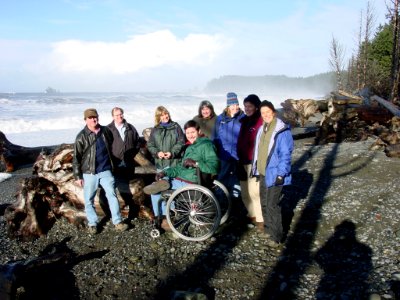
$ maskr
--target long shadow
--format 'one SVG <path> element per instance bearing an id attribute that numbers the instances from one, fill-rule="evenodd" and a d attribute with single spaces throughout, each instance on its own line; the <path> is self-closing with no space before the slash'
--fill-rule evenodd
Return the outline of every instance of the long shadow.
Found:
<path id="1" fill-rule="evenodd" d="M 277 263 L 267 281 L 259 299 L 292 299 L 296 298 L 294 292 L 301 276 L 312 261 L 311 252 L 311 248 L 319 221 L 324 197 L 328 190 L 333 180 L 331 172 L 333 168 L 333 163 L 338 151 L 339 144 L 335 144 L 332 150 L 326 158 L 308 202 L 294 229 L 293 234 L 289 235 L 285 244 L 285 248 L 282 253 L 280 261 Z"/>
<path id="2" fill-rule="evenodd" d="M 281 257 L 268 278 L 259 299 L 296 299 L 295 290 L 299 283 L 301 277 L 307 268 L 312 262 L 311 250 L 321 216 L 321 209 L 324 203 L 324 198 L 327 193 L 334 179 L 340 177 L 347 175 L 365 167 L 373 158 L 368 158 L 357 167 L 345 172 L 339 174 L 333 175 L 335 168 L 334 164 L 340 144 L 336 142 L 330 152 L 326 156 L 323 165 L 317 178 L 313 189 L 310 194 L 309 199 L 302 213 L 294 227 L 293 233 L 288 236 Z M 300 168 L 307 159 L 305 155 L 294 164 L 295 170 Z M 310 155 L 313 151 L 309 151 Z"/>
<path id="3" fill-rule="evenodd" d="M 356 237 L 356 225 L 351 221 L 345 220 L 336 226 L 334 234 L 330 237 L 322 248 L 315 254 L 315 259 L 324 271 L 324 275 L 321 280 L 318 288 L 316 292 L 316 299 L 368 299 L 368 291 L 369 285 L 367 281 L 369 275 L 372 269 L 372 259 L 371 261 L 372 252 L 371 248 L 358 241 Z"/>
<path id="4" fill-rule="evenodd" d="M 218 234 L 215 241 L 206 249 L 200 252 L 193 264 L 187 267 L 183 272 L 170 275 L 167 279 L 158 284 L 156 293 L 152 298 L 157 300 L 162 299 L 172 299 L 173 292 L 177 290 L 192 291 L 200 292 L 206 295 L 209 300 L 215 299 L 215 294 L 214 289 L 210 287 L 209 280 L 213 277 L 215 273 L 225 265 L 228 257 L 239 242 L 241 237 L 247 229 L 245 224 L 240 224 L 236 221 L 231 221 L 227 224 L 224 224 L 224 227 Z"/>
<path id="5" fill-rule="evenodd" d="M 17 299 L 45 299 L 69 300 L 80 299 L 80 294 L 75 283 L 75 277 L 71 270 L 74 266 L 83 261 L 91 259 L 103 257 L 108 251 L 103 251 L 93 252 L 82 255 L 78 255 L 67 246 L 67 242 L 71 239 L 68 237 L 61 241 L 47 246 L 39 255 L 39 257 L 26 261 L 18 261 L 8 264 L 16 279 L 13 283 L 13 293 Z"/>

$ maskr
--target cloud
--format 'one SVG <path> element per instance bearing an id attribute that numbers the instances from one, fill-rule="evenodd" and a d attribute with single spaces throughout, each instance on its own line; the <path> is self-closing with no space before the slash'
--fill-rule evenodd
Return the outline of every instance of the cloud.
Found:
<path id="1" fill-rule="evenodd" d="M 92 72 L 118 75 L 137 72 L 144 69 L 151 68 L 184 64 L 191 65 L 202 65 L 210 63 L 229 44 L 223 36 L 217 35 L 195 34 L 189 34 L 183 39 L 178 38 L 168 30 L 163 30 L 152 33 L 134 36 L 122 43 L 92 42 L 76 40 L 69 40 L 58 42 L 53 44 L 53 49 L 49 60 L 53 68 L 55 68 L 63 72 Z"/>

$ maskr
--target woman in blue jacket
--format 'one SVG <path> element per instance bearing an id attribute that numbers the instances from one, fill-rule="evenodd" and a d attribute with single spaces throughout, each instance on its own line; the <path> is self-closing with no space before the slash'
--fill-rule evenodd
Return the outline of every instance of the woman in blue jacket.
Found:
<path id="1" fill-rule="evenodd" d="M 240 120 L 245 116 L 244 112 L 240 109 L 236 93 L 227 93 L 227 106 L 223 113 L 218 116 L 216 122 L 214 129 L 213 140 L 217 148 L 217 153 L 221 163 L 221 169 L 217 179 L 225 185 L 232 197 L 238 198 L 240 190 L 239 181 L 237 175 L 237 164 L 238 160 L 237 149 L 237 143 L 241 125 Z"/>
<path id="2" fill-rule="evenodd" d="M 291 172 L 291 157 L 294 146 L 293 138 L 290 130 L 290 126 L 277 117 L 275 108 L 271 102 L 265 100 L 261 102 L 260 109 L 261 115 L 263 119 L 263 124 L 259 129 L 256 139 L 255 150 L 252 166 L 252 176 L 259 176 L 260 182 L 260 197 L 263 216 L 265 233 L 271 237 L 270 246 L 277 246 L 282 242 L 283 236 L 282 216 L 280 200 L 283 186 L 290 185 L 292 177 Z"/>

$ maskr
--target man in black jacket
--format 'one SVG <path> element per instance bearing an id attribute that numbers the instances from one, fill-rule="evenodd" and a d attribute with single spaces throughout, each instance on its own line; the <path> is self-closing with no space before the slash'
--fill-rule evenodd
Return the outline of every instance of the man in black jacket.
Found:
<path id="1" fill-rule="evenodd" d="M 124 117 L 124 113 L 123 109 L 118 107 L 113 107 L 112 112 L 113 121 L 107 126 L 111 131 L 113 136 L 112 150 L 113 160 L 115 167 L 116 174 L 126 179 L 132 179 L 134 172 L 135 168 L 134 157 L 138 153 L 140 145 L 139 142 L 139 135 L 136 129 L 132 124 L 128 123 Z"/>
<path id="2" fill-rule="evenodd" d="M 85 210 L 87 217 L 90 234 L 96 234 L 98 231 L 98 217 L 95 210 L 94 201 L 98 187 L 101 185 L 105 192 L 111 213 L 113 223 L 117 231 L 123 231 L 128 229 L 127 224 L 123 223 L 120 211 L 119 203 L 115 191 L 115 180 L 112 173 L 113 169 L 113 163 L 111 157 L 111 146 L 113 142 L 113 137 L 111 131 L 106 127 L 99 124 L 98 114 L 96 109 L 91 108 L 84 111 L 84 118 L 86 125 L 77 135 L 74 146 L 73 171 L 76 183 L 84 189 Z"/>

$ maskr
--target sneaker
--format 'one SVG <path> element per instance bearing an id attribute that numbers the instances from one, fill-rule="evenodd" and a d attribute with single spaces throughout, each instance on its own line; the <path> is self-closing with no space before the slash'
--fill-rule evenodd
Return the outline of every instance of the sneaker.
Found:
<path id="1" fill-rule="evenodd" d="M 98 233 L 98 229 L 97 226 L 89 226 L 88 229 L 88 231 L 90 235 L 95 235 Z"/>
<path id="2" fill-rule="evenodd" d="M 128 229 L 128 225 L 122 222 L 120 223 L 115 225 L 115 230 L 118 231 L 126 231 Z"/>
<path id="3" fill-rule="evenodd" d="M 169 189 L 170 185 L 168 181 L 161 179 L 143 188 L 144 193 L 149 195 L 156 194 Z"/>

